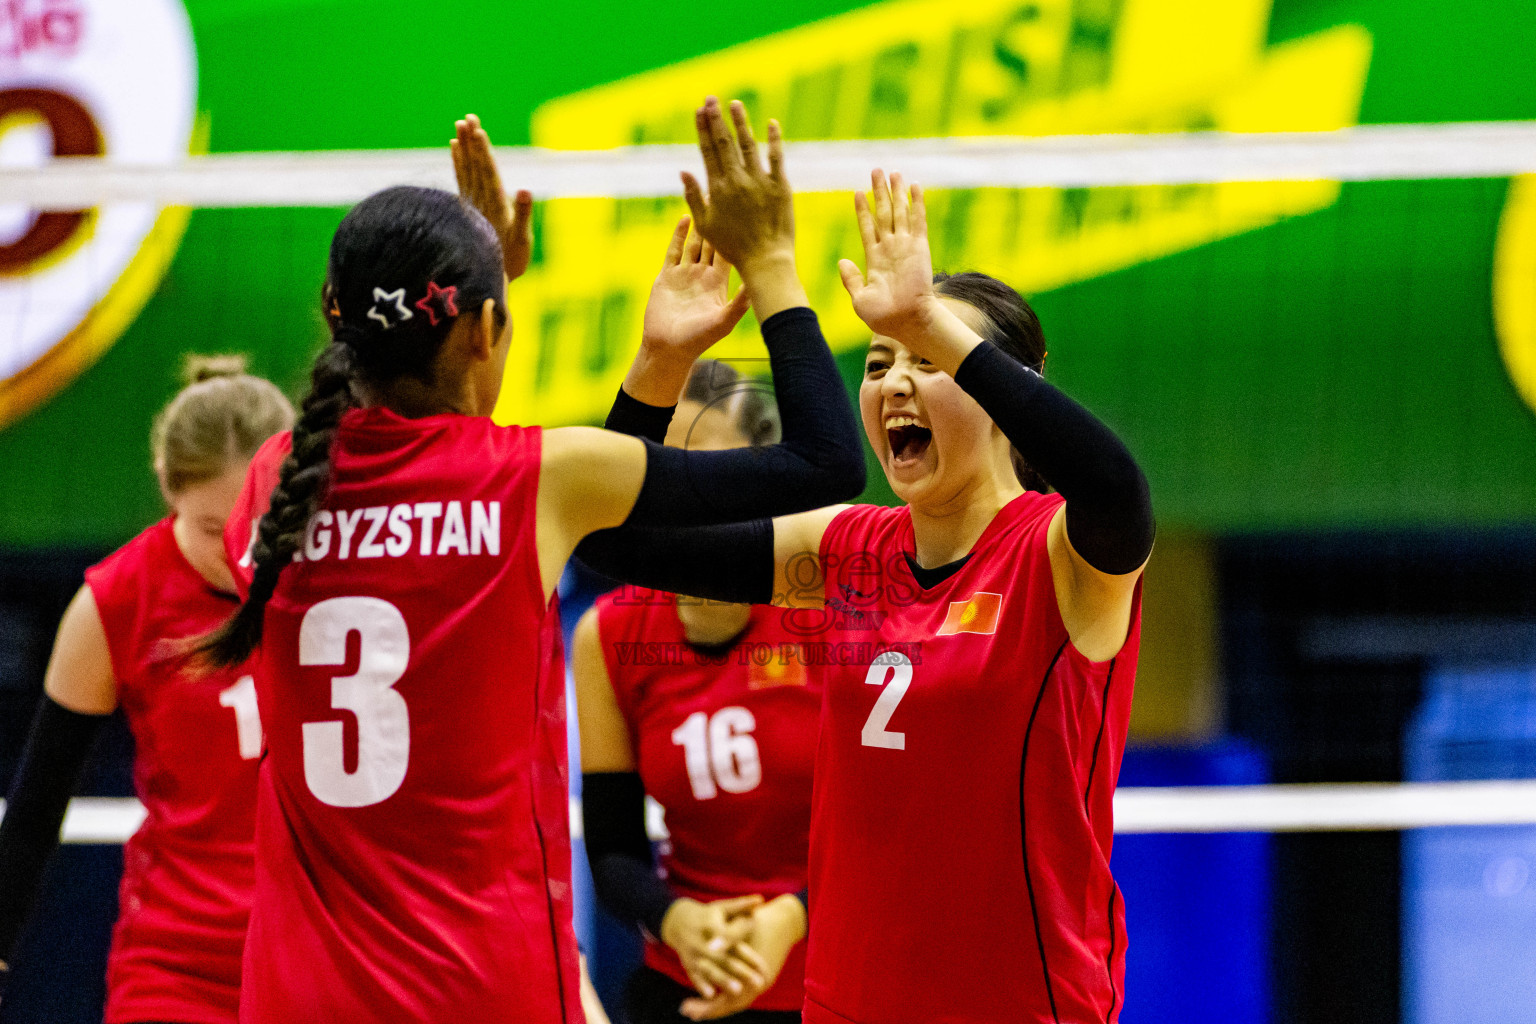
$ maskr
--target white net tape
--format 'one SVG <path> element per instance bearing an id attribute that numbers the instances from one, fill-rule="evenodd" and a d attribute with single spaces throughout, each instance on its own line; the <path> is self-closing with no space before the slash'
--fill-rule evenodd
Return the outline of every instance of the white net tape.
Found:
<path id="1" fill-rule="evenodd" d="M 1468 782 L 1269 785 L 1214 787 L 1124 787 L 1115 794 L 1115 831 L 1119 833 L 1184 833 L 1401 830 L 1455 826 L 1536 825 L 1536 780 Z M 63 842 L 86 844 L 122 843 L 144 822 L 145 808 L 134 798 L 82 798 L 73 799 L 63 825 Z M 580 805 L 574 798 L 571 805 L 573 837 L 581 836 Z M 666 835 L 659 813 L 648 815 L 653 839 Z"/>
<path id="2" fill-rule="evenodd" d="M 1416 125 L 1376 125 L 1317 133 L 1205 133 L 810 142 L 789 144 L 787 162 L 793 184 L 800 191 L 840 191 L 866 187 L 872 166 L 896 169 L 928 188 L 1074 187 L 1298 180 L 1368 180 L 1500 177 L 1536 171 L 1536 121 Z M 192 157 L 172 165 L 128 165 L 95 158 L 60 158 L 37 168 L 0 170 L 0 201 L 44 209 L 81 209 L 114 202 L 140 201 L 197 207 L 348 205 L 395 183 L 453 187 L 446 149 L 248 153 Z M 530 148 L 498 148 L 497 161 L 507 185 L 530 189 L 537 198 L 670 196 L 680 194 L 678 171 L 686 168 L 702 176 L 697 150 L 693 146 L 661 145 L 599 151 L 555 151 Z"/>

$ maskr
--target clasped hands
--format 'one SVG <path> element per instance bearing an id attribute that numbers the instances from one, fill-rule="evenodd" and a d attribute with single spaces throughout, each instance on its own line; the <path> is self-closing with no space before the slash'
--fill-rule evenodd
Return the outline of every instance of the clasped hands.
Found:
<path id="1" fill-rule="evenodd" d="M 679 1012 L 693 1020 L 709 1020 L 737 1013 L 747 1008 L 774 984 L 793 947 L 806 936 L 806 912 L 798 897 L 787 895 L 768 900 L 757 894 L 703 903 L 686 897 L 674 901 L 663 919 L 659 938 L 677 954 L 700 997 L 690 997 L 681 1004 Z"/>

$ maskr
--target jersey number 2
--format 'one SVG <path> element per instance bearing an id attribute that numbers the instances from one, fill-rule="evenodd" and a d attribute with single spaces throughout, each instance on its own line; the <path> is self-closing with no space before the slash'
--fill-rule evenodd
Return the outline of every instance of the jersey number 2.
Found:
<path id="1" fill-rule="evenodd" d="M 861 737 L 864 746 L 902 750 L 905 746 L 905 732 L 891 732 L 887 727 L 897 707 L 907 692 L 913 676 L 913 667 L 909 658 L 900 652 L 886 651 L 877 656 L 867 672 L 865 683 L 869 685 L 884 686 L 863 727 Z M 885 683 L 889 674 L 890 682 Z"/>
<path id="2" fill-rule="evenodd" d="M 755 729 L 755 718 L 750 710 L 737 706 L 721 708 L 712 717 L 701 711 L 691 714 L 672 734 L 673 743 L 684 748 L 685 763 L 694 797 L 699 800 L 713 799 L 721 789 L 731 793 L 744 793 L 756 788 L 761 782 L 761 764 L 759 748 L 752 734 Z"/>
<path id="3" fill-rule="evenodd" d="M 360 807 L 379 803 L 397 791 L 406 776 L 410 743 L 409 715 L 405 700 L 393 687 L 406 671 L 410 646 L 408 630 L 401 612 L 388 601 L 371 597 L 337 597 L 320 602 L 309 609 L 301 623 L 299 639 L 299 663 L 305 666 L 334 666 L 346 664 L 348 635 L 360 633 L 360 657 L 357 673 L 331 680 L 331 706 L 355 713 L 358 729 L 356 768 L 351 772 L 345 771 L 342 721 L 307 722 L 302 725 L 304 773 L 309 789 L 321 802 L 338 807 Z"/>

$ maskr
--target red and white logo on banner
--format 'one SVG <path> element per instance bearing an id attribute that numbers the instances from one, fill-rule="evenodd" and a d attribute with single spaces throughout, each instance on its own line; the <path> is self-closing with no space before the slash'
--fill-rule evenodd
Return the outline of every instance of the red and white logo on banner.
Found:
<path id="1" fill-rule="evenodd" d="M 139 166 L 178 163 L 190 150 L 196 111 L 196 54 L 187 14 L 179 0 L 0 0 L 0 169 L 36 167 L 55 157 L 98 157 Z M 114 342 L 152 294 L 179 243 L 187 212 L 161 209 L 149 203 L 122 203 L 81 210 L 40 210 L 0 202 L 0 427 L 18 418 L 65 386 Z"/>

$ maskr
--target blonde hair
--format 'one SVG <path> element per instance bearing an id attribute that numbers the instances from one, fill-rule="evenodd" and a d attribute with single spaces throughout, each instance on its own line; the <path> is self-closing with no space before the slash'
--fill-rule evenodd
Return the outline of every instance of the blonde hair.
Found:
<path id="1" fill-rule="evenodd" d="M 192 355 L 185 358 L 181 377 L 186 385 L 155 418 L 151 438 L 154 467 L 167 495 L 174 495 L 189 487 L 221 476 L 232 462 L 248 460 L 270 436 L 293 426 L 294 409 L 279 389 L 269 381 L 246 373 L 247 359 L 239 355 Z"/>

